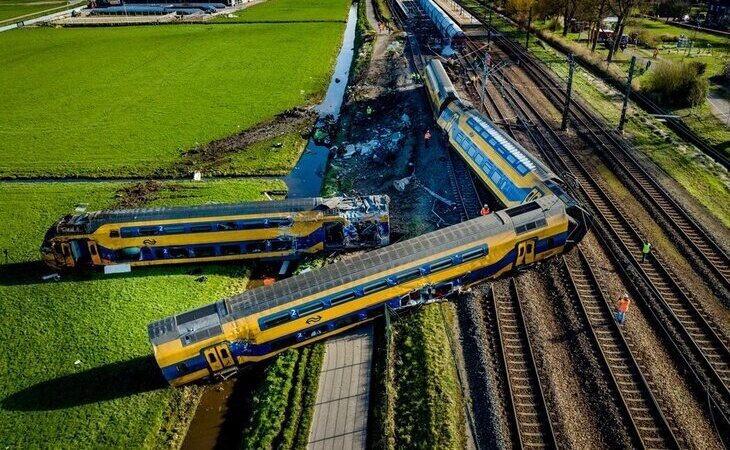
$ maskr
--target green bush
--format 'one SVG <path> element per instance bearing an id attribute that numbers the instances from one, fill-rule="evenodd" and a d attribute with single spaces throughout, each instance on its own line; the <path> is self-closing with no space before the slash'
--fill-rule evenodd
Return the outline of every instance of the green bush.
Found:
<path id="1" fill-rule="evenodd" d="M 697 67 L 691 64 L 675 63 L 662 63 L 649 73 L 647 80 L 643 84 L 643 89 L 655 95 L 660 102 L 666 105 L 683 107 L 690 106 L 694 107 L 700 105 L 706 98 L 709 86 L 708 81 L 698 74 Z"/>
<path id="2" fill-rule="evenodd" d="M 689 64 L 696 73 L 698 75 L 703 75 L 706 71 L 707 67 L 707 63 L 706 62 L 696 61 L 691 61 Z"/>

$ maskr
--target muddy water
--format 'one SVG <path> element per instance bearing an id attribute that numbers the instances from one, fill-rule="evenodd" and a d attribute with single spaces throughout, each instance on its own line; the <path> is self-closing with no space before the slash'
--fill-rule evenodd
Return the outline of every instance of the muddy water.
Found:
<path id="1" fill-rule="evenodd" d="M 314 109 L 318 112 L 320 121 L 325 117 L 330 115 L 337 119 L 341 109 L 354 53 L 354 46 L 357 17 L 357 2 L 351 6 L 348 16 L 343 42 L 327 92 L 322 103 Z M 311 137 L 306 148 L 296 166 L 284 180 L 288 187 L 288 198 L 305 197 L 315 197 L 319 196 L 324 179 L 324 175 L 329 156 L 329 150 L 326 146 L 317 145 Z"/>
<path id="2" fill-rule="evenodd" d="M 245 423 L 250 414 L 247 403 L 251 391 L 261 376 L 262 365 L 242 372 L 235 378 L 208 388 L 203 395 L 182 445 L 183 450 L 239 448 Z M 357 15 L 357 4 L 353 4 L 349 12 L 342 47 L 338 56 L 334 72 L 324 100 L 315 110 L 319 113 L 320 120 L 328 115 L 339 117 L 354 52 L 354 44 Z M 320 193 L 329 156 L 329 148 L 317 145 L 310 139 L 304 153 L 293 170 L 285 179 L 289 189 L 288 197 L 316 197 Z M 252 288 L 257 281 L 257 277 L 252 277 L 248 288 Z"/>

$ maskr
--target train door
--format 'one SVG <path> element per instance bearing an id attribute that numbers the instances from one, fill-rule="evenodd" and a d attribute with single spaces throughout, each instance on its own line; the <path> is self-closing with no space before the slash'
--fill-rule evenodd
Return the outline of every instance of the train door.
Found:
<path id="1" fill-rule="evenodd" d="M 91 260 L 90 257 L 90 253 L 88 245 L 85 241 L 79 240 L 71 240 L 70 243 L 71 251 L 73 259 L 78 266 L 84 266 L 89 264 Z"/>
<path id="2" fill-rule="evenodd" d="M 203 352 L 210 368 L 214 373 L 228 367 L 234 365 L 234 361 L 227 343 L 223 343 L 203 350 Z"/>
<path id="3" fill-rule="evenodd" d="M 517 244 L 517 255 L 515 263 L 515 267 L 522 265 L 525 265 L 533 263 L 535 259 L 535 240 L 527 240 Z"/>
<path id="4" fill-rule="evenodd" d="M 71 246 L 69 242 L 64 242 L 60 244 L 63 257 L 65 263 L 65 267 L 72 268 L 70 267 L 75 267 L 75 261 L 71 251 Z"/>
<path id="5" fill-rule="evenodd" d="M 92 241 L 87 241 L 88 249 L 89 252 L 92 265 L 101 265 L 101 261 L 96 242 Z"/>

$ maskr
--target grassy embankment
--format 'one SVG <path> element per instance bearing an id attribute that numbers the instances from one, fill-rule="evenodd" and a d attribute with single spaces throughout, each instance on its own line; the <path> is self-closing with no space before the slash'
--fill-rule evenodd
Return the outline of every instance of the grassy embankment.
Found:
<path id="1" fill-rule="evenodd" d="M 4 62 L 0 77 L 0 95 L 4 106 L 0 112 L 0 177 L 68 176 L 109 177 L 130 174 L 143 176 L 168 174 L 182 151 L 244 130 L 290 108 L 313 103 L 324 93 L 341 40 L 344 23 L 322 23 L 164 26 L 74 29 L 25 29 L 0 34 L 0 57 Z M 266 174 L 267 152 L 262 151 L 260 159 L 243 154 L 235 156 L 227 174 Z M 272 174 L 280 174 L 295 164 L 303 146 L 293 145 L 272 170 Z"/>
<path id="2" fill-rule="evenodd" d="M 709 79 L 722 73 L 723 67 L 730 54 L 730 39 L 708 33 L 694 31 L 646 18 L 632 18 L 628 24 L 624 34 L 639 33 L 639 39 L 646 43 L 639 46 L 631 46 L 624 51 L 617 52 L 609 70 L 617 79 L 626 79 L 632 54 L 639 59 L 634 83 L 639 87 L 650 71 L 645 71 L 646 61 L 651 60 L 653 65 L 662 62 L 696 62 L 708 65 L 703 76 Z M 669 108 L 689 126 L 713 145 L 726 145 L 730 139 L 730 130 L 713 115 L 708 102 L 704 102 L 701 106 L 694 108 Z M 535 22 L 535 27 L 548 37 L 571 49 L 577 54 L 606 68 L 605 60 L 609 50 L 600 43 L 596 48 L 596 52 L 592 55 L 587 46 L 587 33 L 569 33 L 563 38 L 560 29 L 552 31 L 552 22 Z M 693 42 L 693 49 L 676 47 L 676 40 L 681 35 L 689 37 Z M 659 49 L 658 58 L 653 58 L 654 49 Z M 730 153 L 730 148 L 725 148 Z"/>
<path id="3" fill-rule="evenodd" d="M 245 430 L 241 448 L 245 449 L 264 448 L 293 449 L 304 449 L 307 445 L 319 380 L 321 366 L 324 355 L 324 344 L 319 343 L 314 345 L 287 351 L 276 357 L 267 368 L 264 378 L 255 391 L 251 400 L 254 411 Z"/>
<path id="4" fill-rule="evenodd" d="M 683 143 L 671 130 L 638 107 L 632 105 L 629 111 L 625 131 L 635 148 L 646 154 L 663 169 L 725 225 L 730 227 L 730 214 L 724 206 L 730 202 L 729 180 L 726 171 L 714 164 L 710 164 L 695 148 Z M 574 91 L 610 124 L 618 125 L 622 103 L 621 95 L 580 67 L 577 67 L 574 78 Z M 530 51 L 545 63 L 563 79 L 567 79 L 568 67 L 565 56 L 542 41 L 532 38 L 530 45 Z M 512 24 L 495 16 L 493 22 L 498 29 L 523 44 L 526 36 Z"/>
<path id="5" fill-rule="evenodd" d="M 0 0 L 0 26 L 12 24 L 13 23 L 38 17 L 69 9 L 75 6 L 80 6 L 82 2 L 76 1 L 71 2 L 52 0 L 39 1 L 33 0 Z"/>
<path id="6" fill-rule="evenodd" d="M 151 353 L 146 331 L 148 322 L 215 300 L 243 289 L 247 281 L 247 269 L 240 264 L 140 268 L 127 275 L 105 276 L 98 273 L 83 275 L 66 275 L 60 282 L 42 281 L 40 276 L 51 272 L 38 261 L 38 249 L 47 228 L 80 201 L 88 202 L 93 209 L 113 206 L 116 201 L 115 192 L 124 185 L 113 183 L 76 183 L 10 184 L 0 184 L 0 217 L 5 228 L 0 238 L 0 248 L 7 251 L 8 262 L 3 251 L 0 281 L 0 317 L 5 325 L 0 332 L 0 347 L 5 357 L 0 365 L 0 445 L 4 448 L 29 448 L 46 445 L 56 448 L 104 447 L 113 448 L 163 447 L 180 441 L 190 415 L 183 412 L 195 405 L 199 388 L 174 389 L 166 387 Z M 196 184 L 178 182 L 174 191 L 164 190 L 150 203 L 156 205 L 176 205 L 261 199 L 261 188 L 282 189 L 281 182 L 226 181 Z M 200 283 L 189 271 L 199 266 L 207 279 Z"/>

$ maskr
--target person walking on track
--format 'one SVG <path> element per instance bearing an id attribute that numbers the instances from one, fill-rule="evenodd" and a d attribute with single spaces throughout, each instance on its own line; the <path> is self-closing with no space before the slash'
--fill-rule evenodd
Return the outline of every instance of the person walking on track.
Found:
<path id="1" fill-rule="evenodd" d="M 645 238 L 643 243 L 642 250 L 642 261 L 640 262 L 644 263 L 646 261 L 650 254 L 652 248 L 652 244 L 646 239 Z"/>
<path id="2" fill-rule="evenodd" d="M 425 134 L 424 135 L 425 145 L 428 146 L 431 138 L 431 135 L 430 130 L 426 130 Z"/>
<path id="3" fill-rule="evenodd" d="M 615 314 L 617 322 L 622 325 L 625 321 L 625 317 L 630 305 L 630 300 L 628 295 L 625 291 L 622 296 L 618 300 L 616 306 L 616 314 Z"/>

